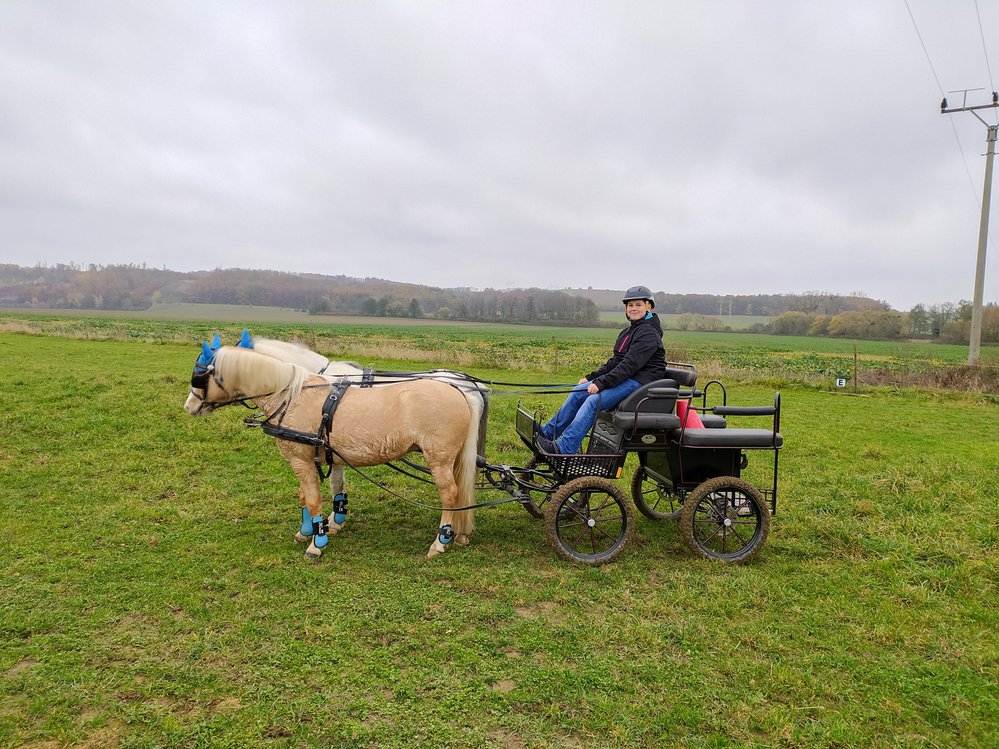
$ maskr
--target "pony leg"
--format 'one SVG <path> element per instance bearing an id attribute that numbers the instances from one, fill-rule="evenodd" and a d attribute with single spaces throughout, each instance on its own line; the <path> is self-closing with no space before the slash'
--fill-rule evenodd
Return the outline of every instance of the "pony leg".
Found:
<path id="1" fill-rule="evenodd" d="M 428 552 L 427 557 L 432 558 L 445 552 L 455 537 L 453 524 L 455 514 L 451 508 L 455 507 L 458 495 L 458 488 L 455 482 L 453 474 L 450 468 L 435 468 L 431 466 L 431 471 L 434 476 L 444 510 L 442 514 L 438 533 Z"/>
<path id="2" fill-rule="evenodd" d="M 330 487 L 333 500 L 333 515 L 329 524 L 331 535 L 342 529 L 346 521 L 348 500 L 345 485 L 345 471 L 343 466 L 333 466 L 330 473 Z"/>
<path id="3" fill-rule="evenodd" d="M 306 558 L 317 559 L 322 555 L 322 549 L 328 544 L 328 524 L 322 515 L 322 498 L 319 481 L 312 462 L 301 459 L 294 459 L 289 461 L 300 483 L 300 494 L 304 505 L 302 509 L 302 525 L 296 538 L 300 535 L 311 539 L 305 553 Z"/>

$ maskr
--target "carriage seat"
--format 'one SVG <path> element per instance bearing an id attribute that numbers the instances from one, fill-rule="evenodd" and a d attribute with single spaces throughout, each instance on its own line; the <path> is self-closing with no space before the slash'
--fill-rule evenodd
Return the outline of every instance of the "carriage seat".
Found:
<path id="1" fill-rule="evenodd" d="M 751 449 L 775 449 L 783 446 L 783 438 L 781 433 L 766 429 L 738 428 L 734 429 L 688 428 L 676 436 L 681 446 L 696 448 Z"/>
<path id="2" fill-rule="evenodd" d="M 707 413 L 701 413 L 697 414 L 705 428 L 712 429 L 725 429 L 727 422 L 724 416 Z"/>
<path id="3" fill-rule="evenodd" d="M 666 367 L 666 379 L 661 379 L 642 386 L 627 396 L 611 413 L 611 418 L 615 427 L 622 429 L 657 430 L 672 430 L 680 427 L 680 420 L 674 413 L 679 387 L 692 388 L 696 382 L 696 370 Z"/>

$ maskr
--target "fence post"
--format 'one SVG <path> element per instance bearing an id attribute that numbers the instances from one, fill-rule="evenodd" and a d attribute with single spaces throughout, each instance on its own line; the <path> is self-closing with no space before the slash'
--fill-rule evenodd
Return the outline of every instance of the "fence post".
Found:
<path id="1" fill-rule="evenodd" d="M 858 380 L 858 346 L 856 338 L 854 341 L 854 378 L 853 376 L 854 384 L 854 392 L 857 392 Z"/>

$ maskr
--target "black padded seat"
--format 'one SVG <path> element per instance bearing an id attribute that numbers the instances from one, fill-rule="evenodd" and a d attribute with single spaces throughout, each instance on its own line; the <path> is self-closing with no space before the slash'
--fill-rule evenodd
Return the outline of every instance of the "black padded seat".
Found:
<path id="1" fill-rule="evenodd" d="M 692 368 L 666 367 L 666 378 L 643 385 L 625 398 L 614 410 L 598 412 L 594 434 L 609 443 L 619 444 L 624 434 L 634 437 L 637 433 L 660 432 L 670 432 L 680 428 L 680 422 L 674 411 L 679 387 L 692 388 L 696 381 L 696 371 Z"/>
<path id="2" fill-rule="evenodd" d="M 643 409 L 636 414 L 634 411 L 615 411 L 612 415 L 613 425 L 620 429 L 629 431 L 633 429 L 642 430 L 674 430 L 680 428 L 680 420 L 675 414 L 669 413 L 648 412 Z"/>
<path id="3" fill-rule="evenodd" d="M 687 428 L 679 436 L 681 446 L 696 448 L 759 449 L 782 447 L 783 443 L 782 435 L 766 429 L 731 429 Z"/>
<path id="4" fill-rule="evenodd" d="M 705 428 L 712 429 L 725 429 L 727 422 L 724 416 L 705 413 L 698 413 L 699 417 Z"/>

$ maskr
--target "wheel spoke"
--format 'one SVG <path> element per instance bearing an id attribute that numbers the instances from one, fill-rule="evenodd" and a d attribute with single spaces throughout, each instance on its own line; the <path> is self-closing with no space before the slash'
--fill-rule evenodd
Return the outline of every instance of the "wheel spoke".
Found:
<path id="1" fill-rule="evenodd" d="M 713 539 L 725 527 L 719 523 L 714 531 L 714 532 L 709 535 L 701 540 L 702 545 L 705 545 Z"/>
<path id="2" fill-rule="evenodd" d="M 744 547 L 748 544 L 737 531 L 734 526 L 729 526 L 728 530 L 731 534 L 737 538 L 743 547 Z"/>
<path id="3" fill-rule="evenodd" d="M 609 533 L 598 523 L 597 525 L 593 526 L 592 531 L 598 531 L 609 539 L 614 540 L 615 536 Z"/>

